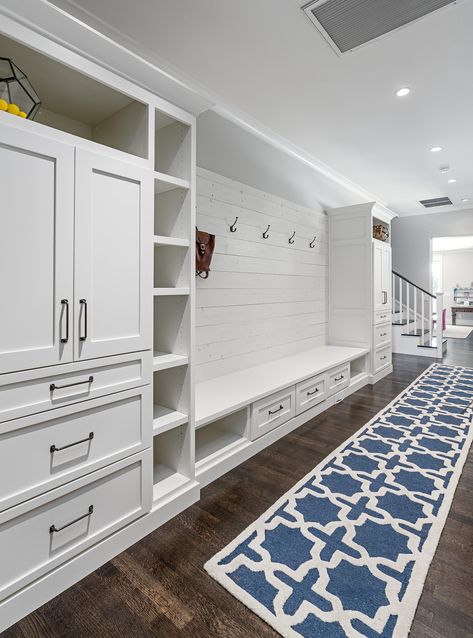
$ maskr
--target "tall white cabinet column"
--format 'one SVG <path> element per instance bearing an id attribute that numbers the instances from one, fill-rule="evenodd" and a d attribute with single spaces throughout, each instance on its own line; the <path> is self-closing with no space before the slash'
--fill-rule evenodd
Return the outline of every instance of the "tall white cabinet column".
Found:
<path id="1" fill-rule="evenodd" d="M 372 384 L 392 372 L 391 326 L 392 308 L 391 283 L 392 279 L 391 248 L 389 237 L 391 221 L 395 215 L 391 211 L 377 203 L 368 203 L 329 210 L 329 312 L 328 339 L 330 344 L 367 348 L 370 352 L 367 367 Z M 384 240 L 374 239 L 373 234 L 373 226 L 381 224 L 388 232 Z"/>

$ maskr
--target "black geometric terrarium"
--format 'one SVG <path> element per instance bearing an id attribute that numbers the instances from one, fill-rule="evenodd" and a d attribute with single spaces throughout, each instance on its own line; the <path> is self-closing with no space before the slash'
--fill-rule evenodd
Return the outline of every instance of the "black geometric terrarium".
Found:
<path id="1" fill-rule="evenodd" d="M 0 57 L 0 99 L 5 101 L 9 104 L 13 104 L 18 106 L 21 112 L 25 113 L 27 118 L 34 119 L 41 104 L 40 98 L 30 83 L 26 75 L 15 65 L 11 59 Z"/>

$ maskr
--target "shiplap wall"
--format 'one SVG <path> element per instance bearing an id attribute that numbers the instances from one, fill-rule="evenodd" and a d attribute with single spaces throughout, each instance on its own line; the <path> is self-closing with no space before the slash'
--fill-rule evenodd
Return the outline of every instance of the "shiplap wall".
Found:
<path id="1" fill-rule="evenodd" d="M 196 310 L 197 382 L 279 358 L 326 342 L 327 320 L 327 217 L 322 210 L 311 210 L 198 167 L 197 176 L 197 221 L 199 229 L 216 234 L 216 247 L 208 280 L 197 279 Z M 229 230 L 237 215 L 238 220 L 235 234 Z M 262 234 L 270 223 L 269 238 L 263 239 Z M 287 243 L 294 230 L 294 244 Z M 308 247 L 315 234 L 315 248 Z"/>

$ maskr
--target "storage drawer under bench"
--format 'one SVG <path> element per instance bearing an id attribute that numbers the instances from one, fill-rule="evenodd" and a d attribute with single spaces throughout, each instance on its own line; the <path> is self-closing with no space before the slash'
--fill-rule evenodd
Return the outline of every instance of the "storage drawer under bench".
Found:
<path id="1" fill-rule="evenodd" d="M 3 512 L 0 516 L 0 601 L 147 512 L 151 508 L 152 458 L 151 449 L 135 455 Z"/>
<path id="2" fill-rule="evenodd" d="M 0 511 L 118 460 L 152 446 L 152 413 L 151 386 L 144 386 L 97 399 L 79 403 L 0 424 Z"/>
<path id="3" fill-rule="evenodd" d="M 336 368 L 329 370 L 327 374 L 327 392 L 329 396 L 349 386 L 350 380 L 350 364 L 345 364 Z"/>
<path id="4" fill-rule="evenodd" d="M 254 440 L 272 430 L 295 416 L 295 390 L 294 385 L 282 391 L 264 398 L 252 404 L 251 411 L 251 439 Z"/>
<path id="5" fill-rule="evenodd" d="M 319 375 L 297 384 L 295 390 L 296 410 L 296 414 L 299 414 L 307 410 L 326 399 L 327 393 L 327 381 L 325 375 Z"/>
<path id="6" fill-rule="evenodd" d="M 151 368 L 152 358 L 151 351 L 133 354 L 99 359 L 91 361 L 73 363 L 16 373 L 0 375 L 0 422 L 29 415 L 117 392 L 123 390 L 151 383 Z"/>

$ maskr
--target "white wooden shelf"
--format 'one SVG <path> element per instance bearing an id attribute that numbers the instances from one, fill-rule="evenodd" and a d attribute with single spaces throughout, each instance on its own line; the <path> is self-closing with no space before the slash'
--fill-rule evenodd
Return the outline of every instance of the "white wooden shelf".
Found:
<path id="1" fill-rule="evenodd" d="M 155 246 L 166 246 L 185 247 L 189 247 L 189 240 L 174 237 L 170 237 L 159 235 L 154 235 L 153 242 Z"/>
<path id="2" fill-rule="evenodd" d="M 162 465 L 154 470 L 153 502 L 155 502 L 169 495 L 184 486 L 191 481 L 191 479 L 169 467 Z"/>
<path id="3" fill-rule="evenodd" d="M 224 454 L 232 449 L 248 442 L 248 440 L 240 434 L 222 430 L 216 428 L 210 425 L 201 429 L 198 434 L 195 453 L 196 457 L 196 467 L 199 467 L 199 464 L 204 464 L 217 456 Z"/>
<path id="4" fill-rule="evenodd" d="M 153 434 L 155 435 L 163 433 L 175 427 L 186 424 L 188 421 L 188 415 L 161 405 L 155 404 L 153 407 Z"/>
<path id="5" fill-rule="evenodd" d="M 190 289 L 187 287 L 180 287 L 172 288 L 169 287 L 165 288 L 153 288 L 153 296 L 188 296 L 190 293 Z"/>
<path id="6" fill-rule="evenodd" d="M 190 184 L 188 180 L 183 179 L 155 171 L 154 173 L 155 187 L 155 193 L 160 194 L 177 188 L 188 189 L 190 188 Z"/>
<path id="7" fill-rule="evenodd" d="M 158 371 L 180 366 L 187 365 L 189 361 L 188 356 L 162 352 L 156 352 L 156 350 L 153 354 L 153 371 Z"/>

